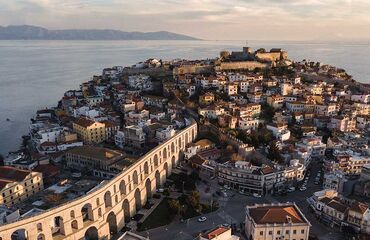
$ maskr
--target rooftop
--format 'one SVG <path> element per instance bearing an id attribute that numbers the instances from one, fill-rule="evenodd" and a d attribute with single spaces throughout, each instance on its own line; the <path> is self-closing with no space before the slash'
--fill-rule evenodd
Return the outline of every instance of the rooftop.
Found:
<path id="1" fill-rule="evenodd" d="M 14 167 L 8 166 L 0 166 L 0 181 L 16 181 L 18 182 L 23 180 L 32 172 L 27 170 L 22 170 Z"/>
<path id="2" fill-rule="evenodd" d="M 298 208 L 295 204 L 288 204 L 278 205 L 270 204 L 272 205 L 248 206 L 249 214 L 256 224 L 282 224 L 290 222 L 293 223 L 308 223 Z"/>
<path id="3" fill-rule="evenodd" d="M 76 147 L 68 151 L 67 154 L 71 154 L 80 155 L 90 158 L 104 160 L 102 161 L 110 160 L 114 158 L 123 156 L 123 154 L 117 151 L 111 150 L 106 148 L 89 146 L 79 146 L 81 147 Z"/>

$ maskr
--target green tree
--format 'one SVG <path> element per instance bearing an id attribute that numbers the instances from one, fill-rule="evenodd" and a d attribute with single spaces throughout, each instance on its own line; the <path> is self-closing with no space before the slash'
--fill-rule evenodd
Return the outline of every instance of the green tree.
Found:
<path id="1" fill-rule="evenodd" d="M 195 209 L 199 209 L 200 207 L 200 193 L 197 191 L 192 191 L 190 195 L 188 197 L 188 201 L 189 205 Z"/>
<path id="2" fill-rule="evenodd" d="M 176 215 L 180 214 L 181 210 L 181 205 L 179 201 L 179 200 L 172 199 L 168 201 L 168 204 L 171 212 Z"/>
<path id="3" fill-rule="evenodd" d="M 276 141 L 272 141 L 269 146 L 268 153 L 267 157 L 272 161 L 279 162 L 277 163 L 282 163 L 282 159 L 283 160 L 280 154 L 280 151 L 278 147 L 277 148 L 277 143 Z"/>
<path id="4" fill-rule="evenodd" d="M 163 195 L 167 197 L 171 196 L 170 195 L 170 193 L 168 189 L 166 189 L 163 191 Z"/>
<path id="5" fill-rule="evenodd" d="M 275 114 L 275 109 L 272 107 L 266 104 L 264 104 L 263 106 L 262 104 L 262 108 L 261 117 L 267 122 L 272 122 L 273 118 Z"/>

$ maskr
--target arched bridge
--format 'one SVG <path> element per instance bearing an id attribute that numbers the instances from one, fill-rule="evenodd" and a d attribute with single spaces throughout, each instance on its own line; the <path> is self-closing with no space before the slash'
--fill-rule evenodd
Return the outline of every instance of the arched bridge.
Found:
<path id="1" fill-rule="evenodd" d="M 18 221 L 0 226 L 0 240 L 53 240 L 66 239 L 70 240 L 83 239 L 110 239 L 110 233 L 116 232 L 124 227 L 126 222 L 144 205 L 147 200 L 165 181 L 167 177 L 178 162 L 180 154 L 188 143 L 194 140 L 197 135 L 197 124 L 193 123 L 162 144 L 153 149 L 142 157 L 136 162 L 114 178 L 90 193 L 74 200 L 34 216 L 22 219 Z"/>

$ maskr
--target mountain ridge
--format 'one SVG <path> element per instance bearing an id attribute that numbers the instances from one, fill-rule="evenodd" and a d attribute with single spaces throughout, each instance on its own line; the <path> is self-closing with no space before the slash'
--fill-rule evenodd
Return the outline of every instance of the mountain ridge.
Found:
<path id="1" fill-rule="evenodd" d="M 167 31 L 145 32 L 141 32 L 137 31 L 129 32 L 111 29 L 71 29 L 51 30 L 42 27 L 30 25 L 10 25 L 5 27 L 0 26 L 0 40 L 202 40 L 197 38 L 182 34 L 174 33 Z"/>

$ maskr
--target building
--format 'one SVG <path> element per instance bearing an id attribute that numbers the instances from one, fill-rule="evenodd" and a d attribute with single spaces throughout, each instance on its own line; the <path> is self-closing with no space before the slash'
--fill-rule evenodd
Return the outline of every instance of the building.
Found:
<path id="1" fill-rule="evenodd" d="M 151 90 L 152 88 L 152 83 L 150 78 L 148 75 L 140 74 L 138 75 L 132 75 L 128 77 L 128 86 L 133 89 L 138 90 Z"/>
<path id="2" fill-rule="evenodd" d="M 325 189 L 331 189 L 336 191 L 340 193 L 341 192 L 343 192 L 344 185 L 346 181 L 347 181 L 343 172 L 341 171 L 334 171 L 332 172 L 328 172 L 324 174 L 323 187 Z"/>
<path id="3" fill-rule="evenodd" d="M 226 86 L 226 89 L 228 96 L 234 95 L 238 93 L 238 85 L 236 84 L 230 84 Z"/>
<path id="4" fill-rule="evenodd" d="M 77 147 L 70 150 L 66 152 L 66 161 L 68 167 L 82 171 L 93 171 L 95 176 L 108 177 L 100 174 L 117 173 L 117 170 L 123 170 L 121 169 L 117 169 L 117 167 L 113 166 L 115 164 L 122 160 L 123 160 L 123 154 L 117 151 L 112 150 L 105 148 L 89 146 L 80 146 L 82 147 Z"/>
<path id="5" fill-rule="evenodd" d="M 331 226 L 335 226 L 342 227 L 344 222 L 347 218 L 348 210 L 348 206 L 342 203 L 338 197 L 330 198 L 326 197 L 318 201 L 321 201 L 322 207 L 321 220 L 326 223 L 330 224 Z"/>
<path id="6" fill-rule="evenodd" d="M 237 236 L 236 235 L 232 235 L 231 228 L 223 227 L 217 227 L 213 229 L 211 229 L 211 230 L 199 235 L 200 236 L 196 239 L 199 240 L 237 240 L 241 239 Z"/>
<path id="7" fill-rule="evenodd" d="M 278 95 L 274 95 L 272 96 L 268 96 L 267 99 L 267 104 L 275 109 L 277 109 L 283 107 L 284 101 L 285 98 L 282 96 Z"/>
<path id="8" fill-rule="evenodd" d="M 199 97 L 199 103 L 204 105 L 208 105 L 214 102 L 215 98 L 214 94 L 210 92 L 208 92 L 200 96 Z"/>
<path id="9" fill-rule="evenodd" d="M 98 122 L 85 118 L 79 118 L 77 121 L 73 122 L 73 129 L 77 134 L 79 138 L 83 140 L 84 143 L 89 144 L 93 144 L 100 143 L 106 140 L 107 136 L 106 132 L 105 125 L 106 124 Z"/>
<path id="10" fill-rule="evenodd" d="M 4 204 L 9 207 L 24 200 L 43 189 L 43 178 L 41 173 L 27 170 L 21 170 L 17 168 L 9 166 L 0 166 L 0 205 Z"/>
<path id="11" fill-rule="evenodd" d="M 195 155 L 199 152 L 204 150 L 211 149 L 215 147 L 215 143 L 207 139 L 202 139 L 194 143 L 189 143 L 186 147 L 184 152 L 184 156 L 185 160 L 187 160 L 191 158 L 191 157 Z"/>
<path id="12" fill-rule="evenodd" d="M 324 156 L 326 148 L 326 143 L 325 145 L 322 141 L 322 137 L 316 136 L 312 137 L 309 137 L 303 138 L 300 142 L 296 144 L 297 148 L 299 148 L 303 151 L 307 152 L 310 157 L 315 157 Z"/>
<path id="13" fill-rule="evenodd" d="M 125 114 L 124 118 L 126 122 L 126 125 L 135 125 L 149 121 L 150 117 L 150 112 L 147 110 L 144 109 L 140 111 L 131 111 Z"/>
<path id="14" fill-rule="evenodd" d="M 119 125 L 116 123 L 112 121 L 104 121 L 102 122 L 105 126 L 106 135 L 106 139 L 113 139 L 114 137 L 117 133 L 119 129 Z"/>
<path id="15" fill-rule="evenodd" d="M 242 191 L 247 194 L 255 194 L 264 195 L 267 193 L 272 193 L 274 189 L 278 182 L 283 181 L 283 172 L 275 172 L 271 167 L 267 166 L 263 166 L 261 167 L 255 166 L 248 162 L 244 161 L 237 161 L 233 163 L 229 162 L 218 165 L 218 182 L 222 185 L 226 185 L 232 188 L 237 190 Z"/>
<path id="16" fill-rule="evenodd" d="M 336 116 L 332 118 L 331 119 L 331 128 L 334 129 L 344 132 L 350 132 L 356 130 L 356 123 L 357 123 L 355 118 L 351 118 L 346 116 Z"/>
<path id="17" fill-rule="evenodd" d="M 281 141 L 284 141 L 289 140 L 291 134 L 287 124 L 283 124 L 277 123 L 279 124 L 273 123 L 269 124 L 267 124 L 266 127 L 269 130 L 271 130 L 275 138 Z"/>
<path id="18" fill-rule="evenodd" d="M 248 240 L 257 240 L 296 239 L 309 240 L 309 233 L 311 225 L 295 203 L 280 203 L 278 204 L 267 204 L 248 206 L 246 208 L 245 231 Z"/>
<path id="19" fill-rule="evenodd" d="M 146 136 L 145 131 L 144 133 L 143 128 L 135 125 L 130 125 L 132 126 L 127 126 L 123 128 L 122 132 L 123 132 L 124 139 L 124 143 L 126 146 L 138 148 L 143 148 L 145 144 Z"/>
<path id="20" fill-rule="evenodd" d="M 368 228 L 370 227 L 370 223 L 366 221 L 369 220 L 366 218 L 370 211 L 368 206 L 367 204 L 355 201 L 350 207 L 348 211 L 347 223 L 354 228 L 357 232 L 361 232 L 369 234 Z"/>

